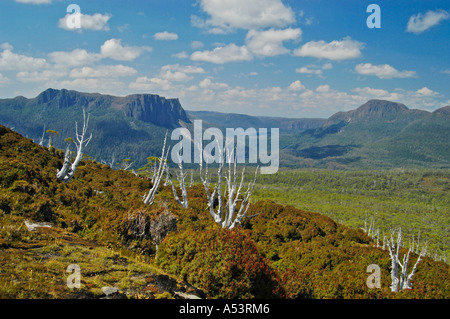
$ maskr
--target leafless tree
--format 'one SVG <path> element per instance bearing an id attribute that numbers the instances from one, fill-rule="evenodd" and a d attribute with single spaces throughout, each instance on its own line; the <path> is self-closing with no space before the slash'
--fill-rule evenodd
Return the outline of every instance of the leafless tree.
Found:
<path id="1" fill-rule="evenodd" d="M 426 253 L 426 246 L 422 251 L 413 267 L 412 271 L 408 275 L 408 265 L 411 253 L 413 251 L 413 247 L 411 245 L 408 251 L 403 257 L 402 263 L 399 258 L 400 249 L 402 241 L 402 232 L 399 228 L 396 241 L 394 238 L 394 234 L 391 233 L 391 238 L 387 242 L 389 250 L 391 262 L 391 281 L 392 279 L 391 288 L 391 292 L 397 292 L 402 289 L 411 289 L 412 287 L 411 280 L 421 259 Z"/>
<path id="2" fill-rule="evenodd" d="M 202 172 L 203 159 L 201 154 L 200 163 L 200 178 L 204 186 L 208 203 L 208 207 L 211 215 L 215 221 L 222 226 L 222 228 L 232 229 L 238 225 L 246 215 L 250 204 L 250 197 L 253 191 L 256 180 L 259 167 L 256 168 L 254 179 L 248 185 L 244 193 L 243 188 L 245 172 L 245 167 L 242 171 L 240 181 L 238 186 L 238 179 L 236 157 L 236 151 L 227 152 L 228 160 L 228 174 L 224 175 L 225 153 L 227 148 L 225 144 L 225 148 L 218 147 L 219 155 L 219 166 L 217 176 L 217 183 L 211 193 L 210 190 L 210 180 L 208 176 L 208 169 L 206 165 L 205 176 Z M 226 181 L 224 192 L 223 190 L 222 179 L 224 177 Z M 214 204 L 217 198 L 218 203 L 216 208 Z M 223 204 L 224 197 L 226 201 L 225 207 Z M 238 202 L 240 202 L 240 206 L 238 210 Z"/>
<path id="3" fill-rule="evenodd" d="M 163 145 L 161 158 L 159 159 L 159 163 L 157 168 L 154 172 L 154 174 L 152 180 L 152 187 L 146 196 L 145 194 L 144 197 L 144 203 L 149 205 L 153 204 L 157 189 L 158 189 L 161 181 L 162 177 L 166 171 L 167 159 L 167 157 L 169 153 L 169 149 L 166 150 L 167 132 L 166 133 Z"/>
<path id="4" fill-rule="evenodd" d="M 63 167 L 57 172 L 57 179 L 67 183 L 74 176 L 76 169 L 80 162 L 83 156 L 84 149 L 89 143 L 92 137 L 92 132 L 88 138 L 86 138 L 86 132 L 88 127 L 90 114 L 88 114 L 86 118 L 85 110 L 83 108 L 83 127 L 81 133 L 79 135 L 77 121 L 76 124 L 76 135 L 77 143 L 72 138 L 71 141 L 76 145 L 77 151 L 76 156 L 74 161 L 75 162 L 71 163 L 70 154 L 70 145 L 69 143 L 66 149 L 65 156 Z"/>
<path id="5" fill-rule="evenodd" d="M 44 124 L 43 133 L 40 140 L 39 145 L 42 146 L 44 145 L 44 141 L 46 130 L 45 131 L 45 126 Z"/>
<path id="6" fill-rule="evenodd" d="M 170 174 L 170 170 L 168 164 L 166 167 L 166 175 L 172 187 L 173 193 L 176 201 L 184 208 L 188 208 L 188 202 L 185 177 L 186 178 L 183 168 L 182 161 L 178 153 L 178 164 L 179 170 L 177 173 L 177 177 L 181 191 L 182 201 L 179 197 L 176 189 Z"/>
<path id="7" fill-rule="evenodd" d="M 124 159 L 121 164 L 117 163 L 118 166 L 120 170 L 128 170 L 133 164 L 133 162 L 129 159 Z"/>
<path id="8" fill-rule="evenodd" d="M 115 153 L 113 152 L 112 154 L 111 161 L 112 162 L 108 163 L 104 160 L 101 161 L 102 164 L 107 165 L 111 168 L 114 169 L 115 167 Z"/>

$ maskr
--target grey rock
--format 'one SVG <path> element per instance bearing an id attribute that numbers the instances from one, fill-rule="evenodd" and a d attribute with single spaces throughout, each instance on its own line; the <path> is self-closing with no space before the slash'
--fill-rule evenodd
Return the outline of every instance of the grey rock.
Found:
<path id="1" fill-rule="evenodd" d="M 119 292 L 119 289 L 115 287 L 103 287 L 101 288 L 103 293 L 107 296 L 109 296 L 115 294 Z"/>

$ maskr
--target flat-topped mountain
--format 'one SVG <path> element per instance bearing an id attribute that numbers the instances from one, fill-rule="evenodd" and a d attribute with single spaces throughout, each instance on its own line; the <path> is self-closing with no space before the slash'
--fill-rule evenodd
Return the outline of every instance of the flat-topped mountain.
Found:
<path id="1" fill-rule="evenodd" d="M 170 128 L 179 127 L 180 121 L 189 122 L 187 116 L 178 99 L 167 99 L 158 95 L 148 94 L 137 94 L 129 95 L 124 97 L 98 94 L 99 93 L 83 93 L 71 90 L 63 90 L 47 89 L 35 98 L 27 100 L 22 97 L 19 98 L 19 103 L 26 104 L 30 104 L 34 107 L 51 108 L 62 109 L 72 107 L 84 107 L 88 112 L 97 108 L 104 109 L 109 109 L 109 108 L 123 112 L 123 115 L 139 120 Z"/>
<path id="2" fill-rule="evenodd" d="M 86 93 L 70 90 L 47 89 L 34 98 L 26 98 L 21 96 L 10 99 L 0 99 L 0 123 L 12 128 L 23 135 L 33 139 L 38 142 L 46 130 L 58 131 L 59 135 L 52 137 L 55 147 L 65 148 L 64 139 L 68 137 L 75 138 L 75 122 L 82 123 L 82 109 L 90 113 L 89 132 L 93 132 L 93 138 L 86 151 L 91 156 L 109 163 L 114 156 L 117 162 L 129 157 L 138 165 L 145 165 L 147 156 L 156 156 L 160 151 L 166 130 L 182 126 L 190 121 L 178 99 L 171 99 L 151 94 L 135 94 L 122 97 L 95 93 Z M 44 134 L 45 142 L 45 146 L 48 142 L 48 135 Z"/>

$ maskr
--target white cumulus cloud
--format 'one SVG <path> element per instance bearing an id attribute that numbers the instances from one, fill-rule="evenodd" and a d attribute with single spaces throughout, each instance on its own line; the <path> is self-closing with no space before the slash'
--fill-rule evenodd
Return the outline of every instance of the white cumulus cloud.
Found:
<path id="1" fill-rule="evenodd" d="M 137 90 L 149 92 L 156 91 L 156 92 L 160 90 L 165 91 L 171 90 L 173 87 L 172 83 L 169 80 L 156 77 L 151 78 L 147 77 L 138 77 L 135 81 L 129 84 L 129 88 L 133 90 Z"/>
<path id="2" fill-rule="evenodd" d="M 353 40 L 348 37 L 340 41 L 336 40 L 332 41 L 328 43 L 322 40 L 318 41 L 311 41 L 305 44 L 301 47 L 295 50 L 293 54 L 296 56 L 321 58 L 332 60 L 341 60 L 358 58 L 362 55 L 361 51 L 365 45 L 363 43 Z"/>
<path id="3" fill-rule="evenodd" d="M 231 62 L 244 61 L 249 61 L 253 59 L 253 56 L 246 46 L 238 46 L 233 43 L 222 47 L 218 47 L 211 51 L 197 51 L 191 54 L 191 60 L 196 61 L 201 61 L 213 63 L 218 64 L 222 64 Z"/>
<path id="4" fill-rule="evenodd" d="M 36 58 L 19 54 L 13 52 L 13 47 L 9 44 L 5 42 L 2 46 L 3 50 L 0 54 L 0 70 L 9 70 L 30 71 L 39 70 L 48 67 L 48 63 L 46 59 L 42 58 Z"/>
<path id="5" fill-rule="evenodd" d="M 437 10 L 435 11 L 429 11 L 424 14 L 420 13 L 416 15 L 411 16 L 407 24 L 406 31 L 411 33 L 418 34 L 422 33 L 431 28 L 437 25 L 442 21 L 446 20 L 450 18 L 449 12 L 442 10 Z"/>
<path id="6" fill-rule="evenodd" d="M 404 78 L 409 78 L 417 76 L 415 71 L 409 71 L 405 70 L 403 71 L 399 71 L 393 67 L 387 64 L 379 65 L 373 65 L 369 63 L 365 63 L 356 65 L 355 69 L 358 74 L 365 75 L 369 75 L 376 76 L 381 79 Z"/>
<path id="7" fill-rule="evenodd" d="M 291 52 L 283 46 L 283 41 L 294 40 L 298 40 L 302 33 L 301 29 L 297 28 L 290 28 L 282 30 L 277 30 L 272 28 L 268 30 L 262 31 L 250 30 L 246 37 L 246 44 L 248 48 L 255 54 L 259 56 L 274 56 Z"/>
<path id="8" fill-rule="evenodd" d="M 149 47 L 127 46 L 122 45 L 121 39 L 110 39 L 105 42 L 101 47 L 101 52 L 102 56 L 106 58 L 110 58 L 114 60 L 123 61 L 132 61 L 141 55 L 146 51 L 150 51 L 153 50 Z"/>
<path id="9" fill-rule="evenodd" d="M 122 65 L 100 65 L 102 66 L 90 67 L 85 67 L 74 69 L 70 72 L 69 76 L 72 78 L 105 78 L 118 77 L 131 76 L 137 74 L 137 70 L 131 67 Z"/>
<path id="10" fill-rule="evenodd" d="M 183 82 L 188 81 L 193 79 L 193 77 L 187 74 L 200 74 L 205 73 L 205 70 L 201 67 L 189 65 L 187 66 L 182 66 L 178 64 L 174 64 L 170 65 L 164 65 L 160 70 L 160 78 L 175 82 Z"/>
<path id="11" fill-rule="evenodd" d="M 288 89 L 294 91 L 300 91 L 305 89 L 305 87 L 301 82 L 300 80 L 297 80 L 293 82 L 289 85 Z"/>
<path id="12" fill-rule="evenodd" d="M 49 54 L 50 60 L 55 64 L 60 67 L 77 67 L 86 65 L 90 65 L 96 62 L 101 60 L 101 55 L 97 53 L 90 53 L 83 49 L 76 49 L 72 51 L 56 51 Z"/>
<path id="13" fill-rule="evenodd" d="M 322 86 L 318 86 L 316 89 L 316 92 L 322 93 L 329 92 L 330 90 L 330 86 L 328 85 L 320 85 Z"/>
<path id="14" fill-rule="evenodd" d="M 421 96 L 434 96 L 440 94 L 426 87 L 424 87 L 416 91 L 417 94 Z"/>
<path id="15" fill-rule="evenodd" d="M 203 89 L 214 89 L 212 90 L 226 89 L 230 87 L 225 83 L 218 82 L 214 82 L 210 79 L 208 78 L 206 78 L 199 82 L 199 87 Z"/>
<path id="16" fill-rule="evenodd" d="M 178 38 L 178 34 L 169 32 L 167 31 L 162 31 L 164 32 L 159 32 L 154 34 L 154 36 L 153 36 L 155 40 L 177 40 Z"/>
<path id="17" fill-rule="evenodd" d="M 237 28 L 249 30 L 252 29 L 260 29 L 272 27 L 282 28 L 295 22 L 295 14 L 291 8 L 284 5 L 281 0 L 200 0 L 200 8 L 211 17 L 205 21 L 196 16 L 191 17 L 191 23 L 198 27 L 207 28 L 212 33 L 225 33 Z"/>

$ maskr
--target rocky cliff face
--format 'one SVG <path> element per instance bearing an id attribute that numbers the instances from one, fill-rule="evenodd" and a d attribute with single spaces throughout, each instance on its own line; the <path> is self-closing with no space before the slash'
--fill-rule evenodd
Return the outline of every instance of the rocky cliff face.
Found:
<path id="1" fill-rule="evenodd" d="M 137 95 L 131 95 L 124 98 L 119 98 L 120 105 L 118 105 L 123 112 L 125 116 L 146 122 L 157 123 L 162 126 L 169 127 L 179 126 L 179 121 L 190 122 L 178 99 L 167 99 L 158 95 L 142 94 Z"/>
<path id="2" fill-rule="evenodd" d="M 136 94 L 123 97 L 90 93 L 84 93 L 62 89 L 64 90 L 47 89 L 35 98 L 28 100 L 28 103 L 36 104 L 36 107 L 64 109 L 71 107 L 84 107 L 88 111 L 94 111 L 97 109 L 112 109 L 122 111 L 124 116 L 161 126 L 169 128 L 179 127 L 180 121 L 185 122 L 190 122 L 178 99 L 167 99 L 158 95 L 148 94 Z"/>

